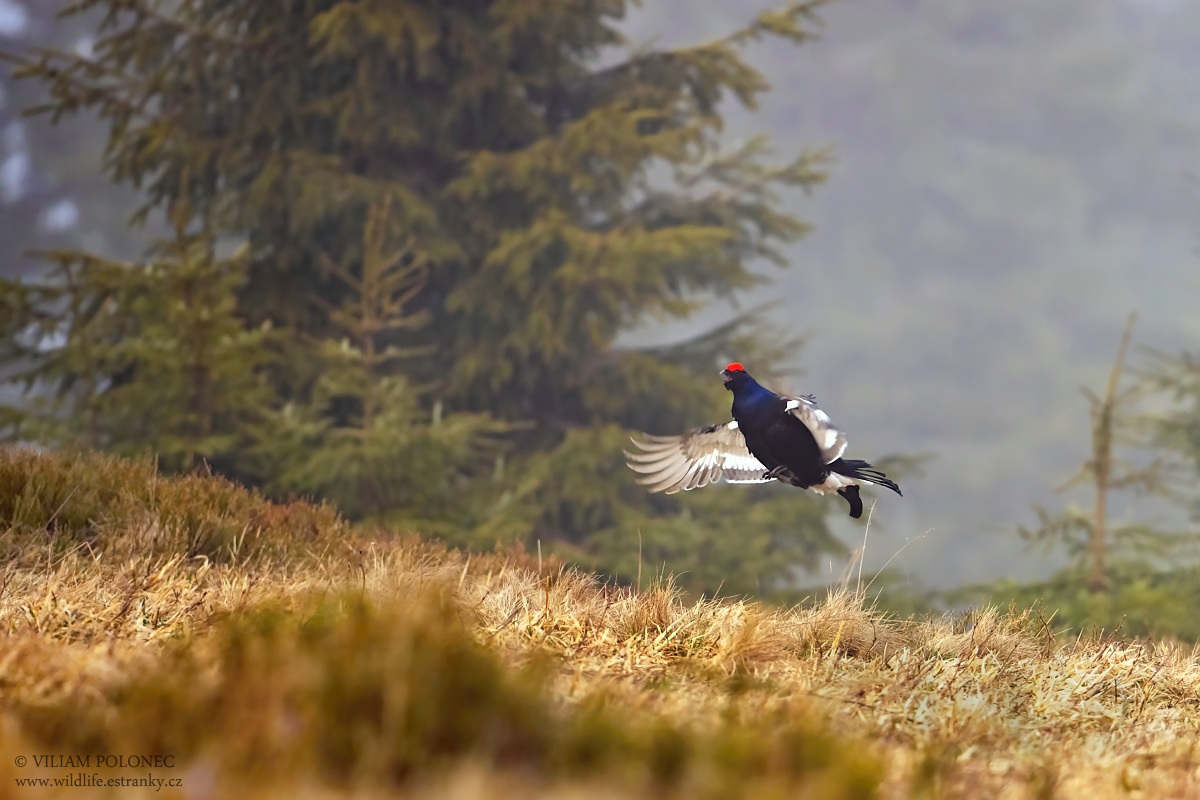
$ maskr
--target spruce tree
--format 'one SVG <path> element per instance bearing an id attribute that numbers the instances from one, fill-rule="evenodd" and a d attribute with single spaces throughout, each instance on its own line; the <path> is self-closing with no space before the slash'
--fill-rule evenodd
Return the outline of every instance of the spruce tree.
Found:
<path id="1" fill-rule="evenodd" d="M 319 252 L 323 267 L 342 282 L 350 295 L 339 305 L 323 303 L 336 336 L 327 338 L 309 337 L 309 357 L 315 359 L 319 376 L 307 402 L 287 402 L 262 429 L 257 449 L 268 465 L 279 465 L 267 481 L 267 488 L 279 492 L 314 493 L 334 502 L 344 514 L 376 523 L 403 524 L 428 533 L 452 535 L 470 522 L 470 481 L 489 471 L 488 456 L 500 453 L 499 437 L 507 429 L 483 415 L 460 413 L 444 420 L 440 404 L 427 413 L 420 402 L 422 390 L 400 370 L 404 362 L 425 354 L 423 349 L 405 349 L 386 342 L 391 333 L 419 328 L 427 322 L 427 314 L 408 312 L 428 281 L 427 265 L 413 257 L 409 243 L 398 239 L 389 202 L 370 207 L 363 234 L 361 270 L 354 272 Z"/>
<path id="2" fill-rule="evenodd" d="M 1198 540 L 1194 532 L 1175 530 L 1148 519 L 1145 505 L 1137 518 L 1109 519 L 1114 496 L 1132 493 L 1176 499 L 1181 496 L 1172 477 L 1181 471 L 1169 447 L 1163 447 L 1162 432 L 1173 430 L 1172 417 L 1162 418 L 1160 389 L 1168 373 L 1132 370 L 1127 362 L 1136 316 L 1130 316 L 1103 392 L 1081 389 L 1090 406 L 1091 432 L 1090 452 L 1078 471 L 1062 488 L 1087 485 L 1091 495 L 1088 509 L 1070 505 L 1058 513 L 1037 507 L 1038 525 L 1018 531 L 1026 541 L 1045 550 L 1059 549 L 1067 556 L 1068 565 L 1045 580 L 1024 585 L 1006 581 L 951 593 L 952 601 L 985 599 L 988 603 L 1013 601 L 1022 606 L 1041 602 L 1061 626 L 1097 625 L 1112 630 L 1119 627 L 1129 634 L 1200 638 L 1200 563 L 1196 558 Z"/>
<path id="3" fill-rule="evenodd" d="M 1149 379 L 1171 399 L 1172 403 L 1169 411 L 1161 417 L 1155 431 L 1155 443 L 1175 458 L 1177 468 L 1171 472 L 1178 479 L 1179 496 L 1187 506 L 1192 519 L 1200 518 L 1200 495 L 1193 488 L 1200 473 L 1200 353 L 1184 352 L 1172 355 L 1153 350 L 1153 365 L 1149 371 Z"/>
<path id="4" fill-rule="evenodd" d="M 235 460 L 249 424 L 264 413 L 270 395 L 259 371 L 269 358 L 269 323 L 250 328 L 238 315 L 236 293 L 245 276 L 239 254 L 220 257 L 210 236 L 188 234 L 178 229 L 176 238 L 161 244 L 145 263 L 128 263 L 67 251 L 41 254 L 52 264 L 41 276 L 21 282 L 0 281 L 0 357 L 26 389 L 26 401 L 6 414 L 12 436 L 48 443 L 74 443 L 136 456 L 152 448 L 163 468 L 174 471 Z"/>
<path id="5" fill-rule="evenodd" d="M 754 262 L 783 263 L 779 246 L 804 234 L 804 224 L 781 209 L 780 189 L 808 189 L 821 179 L 824 154 L 815 150 L 774 165 L 762 138 L 726 152 L 720 144 L 723 102 L 753 108 L 769 83 L 743 57 L 744 46 L 765 36 L 808 40 L 820 0 L 796 0 L 717 40 L 675 49 L 631 49 L 618 30 L 626 0 L 550 1 L 190 0 L 186 2 L 72 0 L 66 12 L 103 12 L 107 17 L 91 55 L 49 50 L 21 60 L 21 74 L 43 84 L 52 116 L 90 110 L 110 124 L 105 166 L 114 180 L 141 188 L 145 215 L 159 212 L 245 246 L 235 309 L 247 332 L 269 326 L 278 357 L 259 367 L 277 410 L 302 409 L 326 447 L 365 424 L 366 397 L 353 396 L 350 411 L 327 401 L 331 350 L 348 332 L 335 312 L 361 300 L 366 266 L 364 223 L 371 208 L 388 202 L 390 225 L 403 232 L 407 257 L 425 266 L 420 288 L 403 310 L 424 323 L 377 332 L 376 346 L 425 355 L 374 365 L 372 380 L 423 389 L 390 399 L 413 424 L 495 421 L 511 427 L 504 455 L 459 449 L 455 467 L 471 519 L 456 518 L 454 539 L 478 545 L 512 539 L 544 542 L 627 577 L 648 549 L 694 588 L 743 590 L 769 590 L 839 546 L 823 525 L 819 508 L 799 493 L 715 489 L 695 498 L 648 498 L 629 479 L 619 455 L 628 428 L 668 432 L 724 417 L 728 402 L 714 376 L 720 359 L 738 357 L 769 373 L 772 334 L 737 325 L 673 348 L 615 348 L 617 334 L 651 318 L 678 318 L 765 280 Z M 325 478 L 296 467 L 317 459 L 312 439 L 283 437 L 294 449 L 227 460 L 225 469 L 245 480 L 333 492 Z"/>
<path id="6" fill-rule="evenodd" d="M 1112 570 L 1123 562 L 1151 569 L 1166 568 L 1190 550 L 1191 538 L 1178 536 L 1143 523 L 1113 525 L 1108 518 L 1112 495 L 1118 492 L 1134 492 L 1164 496 L 1171 494 L 1167 479 L 1171 471 L 1169 459 L 1160 451 L 1136 464 L 1120 451 L 1148 455 L 1158 421 L 1145 408 L 1155 386 L 1141 374 L 1130 377 L 1127 359 L 1137 315 L 1130 315 L 1102 395 L 1084 386 L 1081 390 L 1090 405 L 1091 451 L 1078 472 L 1064 484 L 1063 489 L 1086 484 L 1093 492 L 1090 513 L 1072 507 L 1057 516 L 1038 508 L 1040 524 L 1036 529 L 1020 529 L 1026 540 L 1062 543 L 1073 560 L 1072 573 L 1087 575 L 1085 583 L 1091 593 L 1104 593 L 1112 587 Z"/>

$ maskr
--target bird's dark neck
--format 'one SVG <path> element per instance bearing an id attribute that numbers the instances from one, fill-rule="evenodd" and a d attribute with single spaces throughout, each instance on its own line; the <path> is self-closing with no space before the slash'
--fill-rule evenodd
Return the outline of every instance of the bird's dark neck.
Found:
<path id="1" fill-rule="evenodd" d="M 732 407 L 732 413 L 735 419 L 742 421 L 752 418 L 772 414 L 777 412 L 775 407 L 779 399 L 778 395 L 762 386 L 747 375 L 730 388 L 734 396 Z"/>

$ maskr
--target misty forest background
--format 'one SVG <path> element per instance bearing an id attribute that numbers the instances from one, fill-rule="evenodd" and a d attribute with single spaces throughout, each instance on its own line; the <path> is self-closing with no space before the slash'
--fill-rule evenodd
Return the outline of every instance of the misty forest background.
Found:
<path id="1" fill-rule="evenodd" d="M 155 457 L 162 471 L 212 470 L 276 495 L 326 498 L 353 520 L 484 550 L 518 543 L 631 582 L 640 571 L 676 573 L 685 589 L 792 601 L 837 578 L 863 534 L 838 503 L 774 486 L 719 487 L 678 497 L 649 496 L 634 484 L 620 453 L 630 430 L 668 433 L 727 418 L 729 402 L 715 371 L 735 357 L 781 389 L 815 393 L 850 436 L 855 453 L 896 474 L 906 497 L 879 497 L 866 562 L 883 606 L 910 612 L 974 602 L 1043 602 L 1059 622 L 1200 640 L 1200 541 L 1196 527 L 1200 449 L 1200 256 L 1200 5 L 1171 0 L 1099 0 L 1085 4 L 847 0 L 839 3 L 622 0 L 427 3 L 0 0 L 0 371 L 3 439 Z"/>

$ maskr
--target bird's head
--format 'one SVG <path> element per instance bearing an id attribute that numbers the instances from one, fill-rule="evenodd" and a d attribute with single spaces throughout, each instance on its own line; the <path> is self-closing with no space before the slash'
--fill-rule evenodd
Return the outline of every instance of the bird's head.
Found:
<path id="1" fill-rule="evenodd" d="M 742 364 L 737 362 L 734 362 L 727 365 L 720 373 L 723 377 L 725 387 L 731 391 L 737 385 L 749 378 L 749 376 Z"/>

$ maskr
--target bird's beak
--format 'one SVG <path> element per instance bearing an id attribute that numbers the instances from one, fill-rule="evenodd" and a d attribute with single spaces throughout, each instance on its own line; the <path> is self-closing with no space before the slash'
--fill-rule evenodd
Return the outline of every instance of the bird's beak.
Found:
<path id="1" fill-rule="evenodd" d="M 722 369 L 719 374 L 723 377 L 725 385 L 729 383 L 733 375 L 726 369 Z"/>

